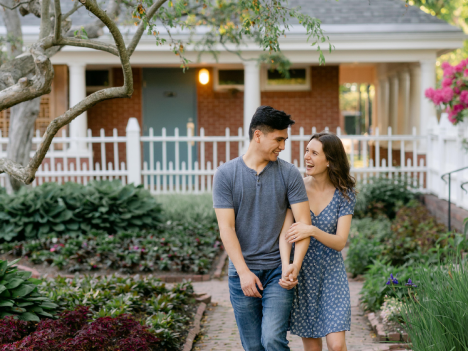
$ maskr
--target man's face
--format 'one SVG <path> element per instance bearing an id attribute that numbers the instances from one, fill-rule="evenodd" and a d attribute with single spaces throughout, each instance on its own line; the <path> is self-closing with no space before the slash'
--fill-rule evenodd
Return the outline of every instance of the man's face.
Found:
<path id="1" fill-rule="evenodd" d="M 256 130 L 254 136 L 254 141 L 257 142 L 259 151 L 260 151 L 266 160 L 272 161 L 276 161 L 279 155 L 279 153 L 285 149 L 285 142 L 288 137 L 288 129 L 282 130 L 274 130 L 266 134 L 259 130 Z"/>

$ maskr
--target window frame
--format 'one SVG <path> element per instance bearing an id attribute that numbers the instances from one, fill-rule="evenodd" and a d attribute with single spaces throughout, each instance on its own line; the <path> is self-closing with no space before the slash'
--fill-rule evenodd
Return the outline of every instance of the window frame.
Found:
<path id="1" fill-rule="evenodd" d="M 261 91 L 311 91 L 312 87 L 311 86 L 312 82 L 311 81 L 311 67 L 304 65 L 291 65 L 290 69 L 305 69 L 306 79 L 305 84 L 297 85 L 276 85 L 272 86 L 267 84 L 268 73 L 269 67 L 267 66 L 262 66 L 261 71 Z"/>
<path id="2" fill-rule="evenodd" d="M 221 92 L 229 90 L 236 89 L 234 90 L 244 91 L 244 85 L 220 85 L 219 82 L 219 70 L 237 70 L 244 71 L 244 68 L 234 67 L 213 67 L 213 86 L 215 91 Z"/>
<path id="3" fill-rule="evenodd" d="M 86 71 L 108 71 L 109 79 L 109 85 L 107 86 L 90 86 L 86 85 L 86 93 L 93 93 L 99 90 L 105 89 L 108 88 L 113 87 L 113 79 L 112 68 L 97 68 L 99 67 L 93 68 L 88 68 L 87 66 Z"/>

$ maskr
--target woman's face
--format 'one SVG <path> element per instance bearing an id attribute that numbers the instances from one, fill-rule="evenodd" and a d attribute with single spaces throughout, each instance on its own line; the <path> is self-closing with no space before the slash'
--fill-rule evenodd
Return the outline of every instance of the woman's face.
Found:
<path id="1" fill-rule="evenodd" d="M 328 162 L 322 148 L 322 143 L 318 140 L 314 138 L 308 143 L 304 157 L 306 168 L 306 174 L 309 176 L 316 176 L 325 172 L 327 172 L 327 168 Z"/>

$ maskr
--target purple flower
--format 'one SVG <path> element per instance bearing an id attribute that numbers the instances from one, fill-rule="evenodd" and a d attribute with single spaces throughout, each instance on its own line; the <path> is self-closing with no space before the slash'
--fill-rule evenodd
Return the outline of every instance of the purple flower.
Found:
<path id="1" fill-rule="evenodd" d="M 391 280 L 393 284 L 397 284 L 399 283 L 395 275 L 395 278 L 391 272 L 390 276 L 389 281 Z"/>
<path id="2" fill-rule="evenodd" d="M 413 284 L 412 280 L 410 279 L 407 280 L 409 281 L 405 284 L 406 286 L 417 287 L 417 285 Z"/>
<path id="3" fill-rule="evenodd" d="M 386 285 L 391 285 L 391 280 L 390 277 L 386 283 Z"/>

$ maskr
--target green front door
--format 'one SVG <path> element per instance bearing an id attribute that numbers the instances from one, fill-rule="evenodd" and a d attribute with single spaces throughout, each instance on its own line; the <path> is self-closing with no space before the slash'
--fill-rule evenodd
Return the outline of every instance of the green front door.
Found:
<path id="1" fill-rule="evenodd" d="M 187 136 L 187 123 L 193 122 L 195 126 L 195 135 L 197 135 L 197 107 L 196 70 L 190 69 L 184 73 L 181 68 L 143 68 L 143 135 L 149 136 L 149 128 L 153 128 L 154 135 L 158 136 L 162 136 L 162 127 L 166 128 L 166 136 L 174 136 L 175 127 L 179 129 L 179 135 L 183 136 Z M 178 168 L 182 170 L 182 161 L 188 168 L 188 149 L 186 141 L 179 143 L 179 163 Z M 167 170 L 169 167 L 169 162 L 172 161 L 174 169 L 176 168 L 175 142 L 167 142 L 166 154 Z M 154 143 L 154 166 L 156 169 L 156 162 L 161 162 L 161 169 L 163 169 L 163 153 L 162 142 Z M 150 160 L 149 143 L 144 142 L 144 160 L 150 165 Z M 193 164 L 197 159 L 196 147 L 192 146 L 192 170 Z"/>

